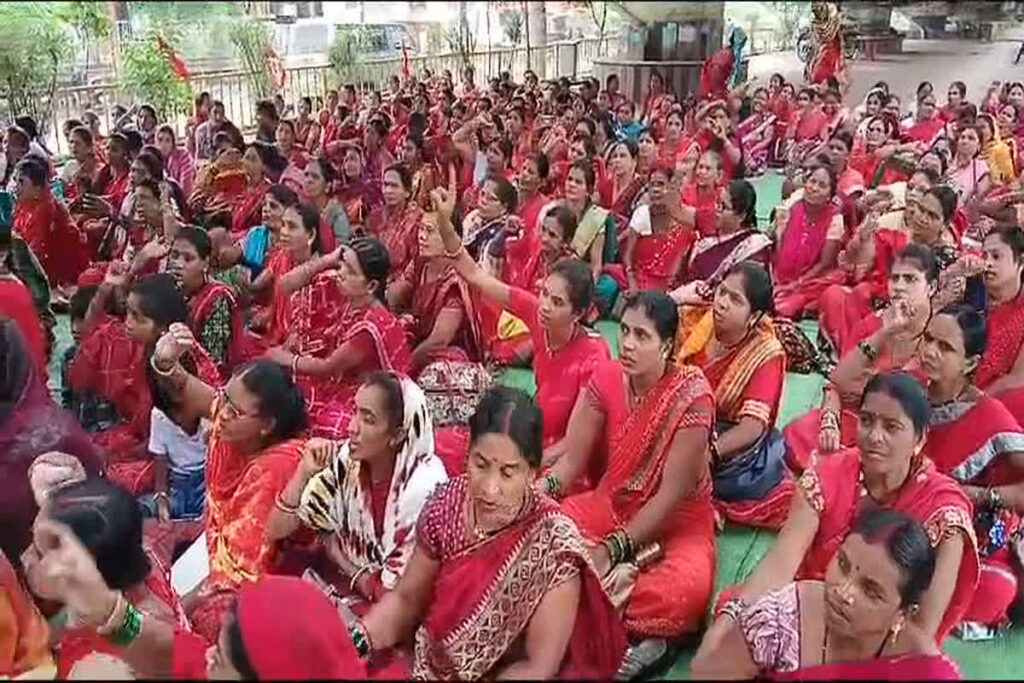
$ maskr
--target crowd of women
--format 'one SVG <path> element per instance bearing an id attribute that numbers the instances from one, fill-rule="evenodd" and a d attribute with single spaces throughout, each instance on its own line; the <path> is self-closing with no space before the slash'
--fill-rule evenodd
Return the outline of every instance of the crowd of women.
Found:
<path id="1" fill-rule="evenodd" d="M 941 652 L 946 637 L 993 638 L 1008 628 L 1017 596 L 1024 501 L 1024 217 L 1018 139 L 1024 138 L 1024 84 L 995 84 L 976 105 L 955 81 L 940 108 L 931 83 L 920 84 L 910 110 L 880 82 L 857 108 L 843 105 L 848 78 L 841 58 L 823 51 L 806 84 L 733 82 L 735 39 L 705 66 L 701 91 L 678 99 L 656 71 L 638 102 L 620 91 L 619 78 L 513 82 L 508 72 L 478 86 L 472 72 L 394 76 L 387 92 L 359 95 L 351 84 L 319 101 L 258 102 L 251 143 L 204 92 L 183 139 L 147 105 L 120 111 L 106 132 L 92 111 L 63 127 L 72 157 L 58 165 L 27 118 L 6 128 L 1 181 L 16 197 L 0 247 L 0 462 L 2 472 L 0 675 L 297 678 L 638 677 L 671 660 L 677 644 L 707 629 L 692 665 L 696 676 L 956 679 L 958 667 Z M 725 521 L 779 531 L 778 540 L 749 577 L 714 600 L 717 534 Z M 778 429 L 787 371 L 827 376 L 821 407 Z M 751 177 L 772 166 L 785 176 L 782 199 L 763 229 Z M 184 553 L 209 567 L 187 592 L 172 588 L 170 566 Z M 537 396 L 493 384 L 496 368 L 531 367 Z M 53 309 L 67 311 L 75 343 L 56 358 Z M 617 354 L 592 324 L 601 318 L 618 322 Z M 60 409 L 46 389 L 50 361 L 60 368 Z"/>

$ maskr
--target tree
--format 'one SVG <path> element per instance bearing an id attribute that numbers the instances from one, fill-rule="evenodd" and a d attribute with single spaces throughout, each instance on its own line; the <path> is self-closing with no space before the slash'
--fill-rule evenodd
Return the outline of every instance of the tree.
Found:
<path id="1" fill-rule="evenodd" d="M 258 21 L 247 19 L 236 22 L 230 31 L 230 39 L 237 51 L 254 96 L 258 99 L 265 99 L 273 96 L 273 86 L 271 78 L 271 68 L 269 53 L 272 43 L 270 32 L 266 25 Z"/>
<path id="2" fill-rule="evenodd" d="M 470 57 L 476 50 L 476 37 L 469 28 L 465 2 L 459 2 L 459 20 L 456 26 L 447 28 L 445 32 L 445 39 L 451 51 L 460 55 L 463 68 L 471 66 Z"/>
<path id="3" fill-rule="evenodd" d="M 598 54 L 603 50 L 604 39 L 608 16 L 608 1 L 596 2 L 589 0 L 583 4 L 585 4 L 598 31 L 599 42 L 598 43 Z"/>
<path id="4" fill-rule="evenodd" d="M 331 74 L 335 81 L 341 83 L 354 83 L 358 81 L 358 65 L 362 54 L 366 52 L 370 41 L 370 32 L 368 28 L 362 25 L 345 25 L 338 28 L 334 41 L 329 51 L 329 61 Z"/>
<path id="5" fill-rule="evenodd" d="M 192 104 L 192 91 L 189 85 L 178 77 L 157 43 L 157 31 L 151 30 L 144 39 L 133 41 L 124 46 L 122 54 L 121 89 L 136 101 L 148 103 L 155 107 L 160 118 L 170 118 L 178 114 L 189 111 Z M 167 36 L 168 40 L 173 41 L 173 37 Z"/>
<path id="6" fill-rule="evenodd" d="M 53 95 L 56 89 L 58 75 L 70 57 L 70 38 L 66 25 L 55 13 L 56 6 L 43 3 L 0 3 L 0 101 L 6 101 L 9 116 L 31 115 L 40 127 L 40 132 L 44 133 L 52 117 Z"/>
<path id="7" fill-rule="evenodd" d="M 86 82 L 88 81 L 90 50 L 95 41 L 104 40 L 111 36 L 113 28 L 106 6 L 102 3 L 85 0 L 73 0 L 59 4 L 57 12 L 58 16 L 74 30 L 85 56 L 84 71 Z"/>

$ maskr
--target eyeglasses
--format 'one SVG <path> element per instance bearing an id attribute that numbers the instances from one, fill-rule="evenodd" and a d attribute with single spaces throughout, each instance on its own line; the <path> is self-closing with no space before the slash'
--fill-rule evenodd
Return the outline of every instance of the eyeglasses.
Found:
<path id="1" fill-rule="evenodd" d="M 220 414 L 225 419 L 232 420 L 238 418 L 251 418 L 260 417 L 260 413 L 247 413 L 234 403 L 225 389 L 220 389 L 217 393 L 221 407 Z"/>

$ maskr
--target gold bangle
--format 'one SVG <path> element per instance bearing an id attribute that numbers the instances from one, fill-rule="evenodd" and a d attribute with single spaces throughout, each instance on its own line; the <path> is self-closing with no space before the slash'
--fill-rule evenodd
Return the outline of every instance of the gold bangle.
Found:
<path id="1" fill-rule="evenodd" d="M 372 569 L 373 565 L 368 563 L 359 569 L 353 576 L 350 581 L 349 589 L 351 593 L 357 590 L 356 584 L 360 576 L 365 572 Z"/>
<path id="2" fill-rule="evenodd" d="M 162 377 L 169 377 L 173 375 L 177 367 L 177 362 L 174 363 L 169 369 L 165 370 L 160 369 L 156 361 L 155 357 L 151 356 L 150 363 L 152 368 L 156 374 Z"/>
<path id="3" fill-rule="evenodd" d="M 122 606 L 125 602 L 124 594 L 118 590 L 114 606 L 102 625 L 96 628 L 96 632 L 100 635 L 108 635 L 114 632 L 120 625 L 124 615 L 119 616 Z"/>

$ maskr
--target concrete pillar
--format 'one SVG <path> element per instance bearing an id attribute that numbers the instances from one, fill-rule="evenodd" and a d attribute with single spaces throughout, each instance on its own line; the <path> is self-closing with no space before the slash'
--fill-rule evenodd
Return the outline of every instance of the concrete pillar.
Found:
<path id="1" fill-rule="evenodd" d="M 530 43 L 530 66 L 540 79 L 546 78 L 547 21 L 546 9 L 544 1 L 532 0 L 526 1 L 527 9 L 527 18 Z"/>

